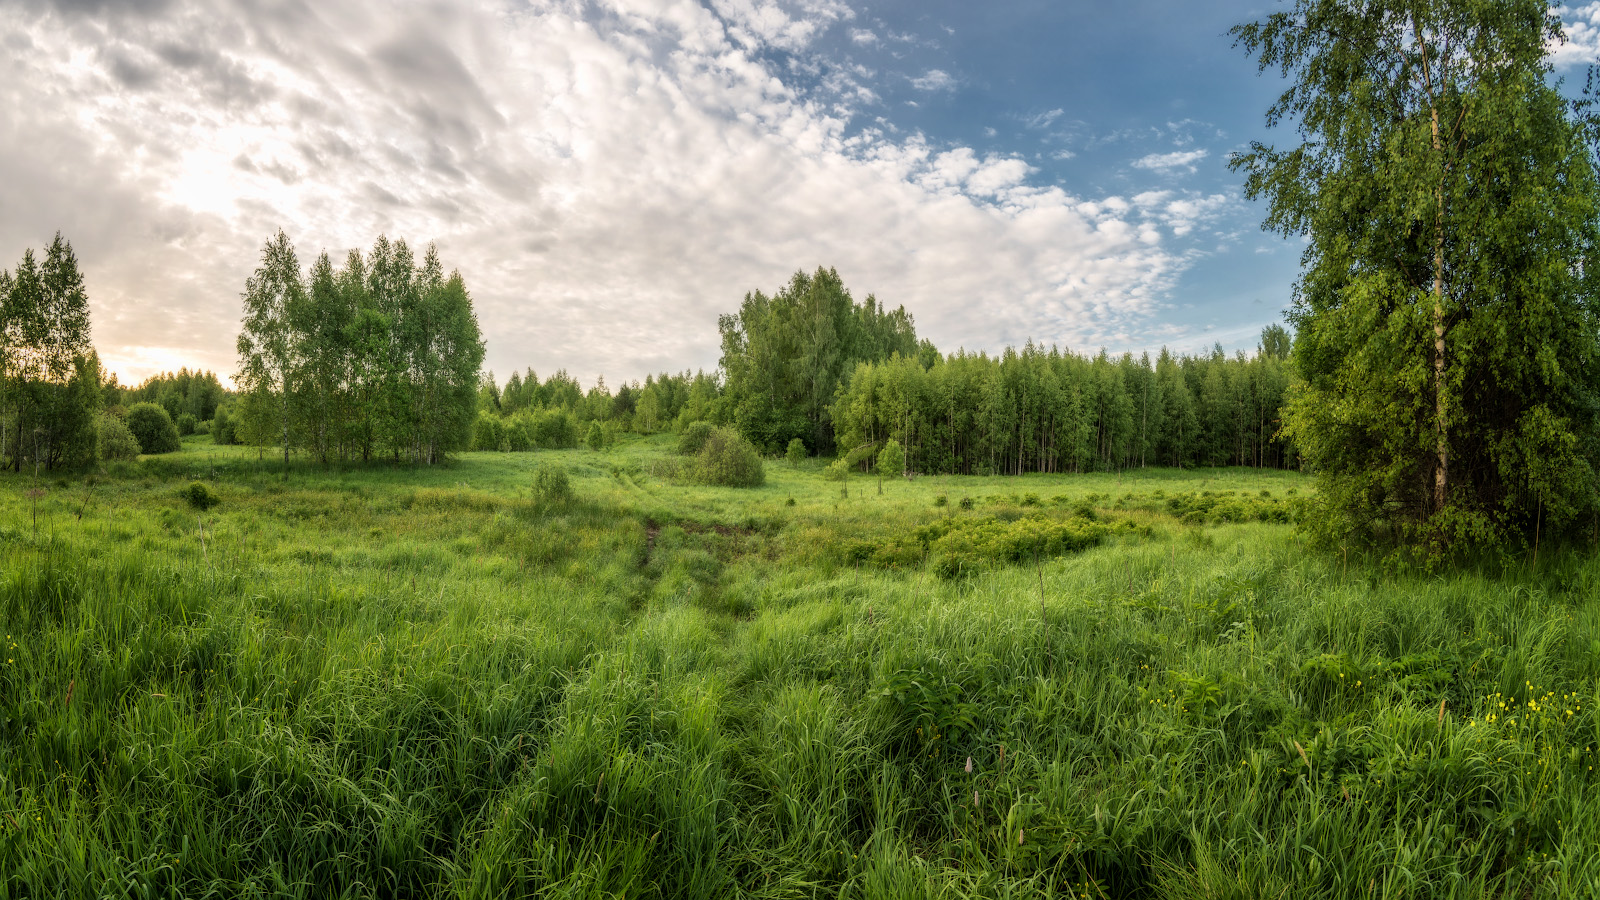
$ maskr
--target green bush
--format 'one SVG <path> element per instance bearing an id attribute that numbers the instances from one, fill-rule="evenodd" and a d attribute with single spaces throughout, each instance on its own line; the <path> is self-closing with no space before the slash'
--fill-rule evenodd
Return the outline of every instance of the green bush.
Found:
<path id="1" fill-rule="evenodd" d="M 204 483 L 196 481 L 179 491 L 179 496 L 188 502 L 191 507 L 200 510 L 207 510 L 220 503 L 220 498 L 207 487 Z"/>
<path id="2" fill-rule="evenodd" d="M 714 428 L 706 438 L 689 469 L 692 480 L 703 484 L 729 486 L 751 487 L 763 484 L 765 479 L 763 462 L 755 447 L 731 428 Z"/>
<path id="3" fill-rule="evenodd" d="M 506 436 L 502 421 L 496 416 L 488 412 L 480 411 L 473 425 L 471 440 L 471 449 L 479 451 L 492 451 L 499 450 Z"/>
<path id="4" fill-rule="evenodd" d="M 579 434 L 576 420 L 564 409 L 540 411 L 532 420 L 532 440 L 538 447 L 550 449 L 576 449 L 579 444 Z"/>
<path id="5" fill-rule="evenodd" d="M 177 426 L 164 408 L 156 403 L 145 402 L 136 404 L 129 410 L 126 423 L 144 454 L 157 454 L 178 451 L 181 447 Z"/>
<path id="6" fill-rule="evenodd" d="M 787 446 L 786 458 L 791 468 L 797 468 L 803 462 L 807 455 L 805 446 L 802 440 L 798 437 L 792 439 Z"/>
<path id="7" fill-rule="evenodd" d="M 601 424 L 597 421 L 591 423 L 586 436 L 586 444 L 591 451 L 601 451 L 606 445 L 606 436 Z"/>
<path id="8" fill-rule="evenodd" d="M 181 413 L 176 420 L 176 425 L 180 437 L 192 435 L 195 433 L 197 425 L 197 419 L 192 413 Z"/>
<path id="9" fill-rule="evenodd" d="M 714 431 L 714 426 L 707 422 L 695 422 L 687 427 L 680 436 L 677 451 L 680 455 L 690 456 L 698 454 Z"/>
<path id="10" fill-rule="evenodd" d="M 101 414 L 96 417 L 98 457 L 103 460 L 132 460 L 137 458 L 141 452 L 139 442 L 122 419 L 112 415 Z"/>
<path id="11" fill-rule="evenodd" d="M 228 445 L 237 443 L 236 426 L 229 409 L 225 407 L 219 407 L 216 411 L 212 421 L 211 434 L 214 443 L 220 445 Z"/>
<path id="12" fill-rule="evenodd" d="M 539 466 L 534 475 L 534 480 L 532 488 L 534 499 L 543 504 L 566 504 L 572 500 L 573 492 L 568 474 L 565 468 L 556 463 L 547 463 Z"/>

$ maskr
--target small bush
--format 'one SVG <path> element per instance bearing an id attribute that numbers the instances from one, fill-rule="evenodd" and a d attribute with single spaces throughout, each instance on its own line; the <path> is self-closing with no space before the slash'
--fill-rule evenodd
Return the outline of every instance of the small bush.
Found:
<path id="1" fill-rule="evenodd" d="M 964 497 L 960 500 L 959 505 L 962 510 L 971 510 L 974 506 L 974 500 L 970 497 Z"/>
<path id="2" fill-rule="evenodd" d="M 212 424 L 210 420 L 197 422 L 194 434 L 205 435 L 210 435 Z"/>
<path id="3" fill-rule="evenodd" d="M 141 452 L 139 442 L 122 419 L 115 416 L 102 414 L 96 417 L 98 449 L 99 458 L 103 460 L 135 460 Z"/>
<path id="4" fill-rule="evenodd" d="M 797 468 L 804 460 L 806 456 L 806 449 L 802 440 L 798 437 L 792 439 L 787 446 L 786 458 L 791 468 Z"/>
<path id="5" fill-rule="evenodd" d="M 677 451 L 681 455 L 690 456 L 698 454 L 704 446 L 715 429 L 709 422 L 696 422 L 687 427 L 680 436 Z"/>
<path id="6" fill-rule="evenodd" d="M 941 494 L 934 497 L 934 507 L 946 507 L 948 504 L 948 499 L 947 495 Z"/>
<path id="7" fill-rule="evenodd" d="M 690 468 L 693 480 L 703 484 L 730 486 L 750 487 L 762 485 L 765 479 L 763 463 L 759 453 L 752 444 L 731 428 L 715 428 L 705 440 Z"/>
<path id="8" fill-rule="evenodd" d="M 196 432 L 197 424 L 197 419 L 192 413 L 183 413 L 178 416 L 175 423 L 180 437 L 192 435 Z"/>
<path id="9" fill-rule="evenodd" d="M 203 483 L 196 481 L 179 491 L 179 496 L 186 500 L 191 507 L 200 510 L 207 510 L 220 503 L 220 498 Z"/>
<path id="10" fill-rule="evenodd" d="M 539 466 L 534 475 L 533 494 L 535 500 L 543 504 L 566 504 L 574 497 L 568 473 L 564 467 L 553 463 Z"/>
<path id="11" fill-rule="evenodd" d="M 591 423 L 586 436 L 586 444 L 591 451 L 601 451 L 606 445 L 606 437 L 603 429 L 598 421 Z"/>
<path id="12" fill-rule="evenodd" d="M 219 406 L 212 421 L 211 434 L 214 443 L 220 445 L 228 445 L 237 443 L 236 425 L 229 410 Z"/>
<path id="13" fill-rule="evenodd" d="M 147 402 L 134 405 L 128 412 L 127 425 L 144 454 L 157 454 L 178 451 L 181 447 L 177 426 L 164 408 L 157 404 Z"/>

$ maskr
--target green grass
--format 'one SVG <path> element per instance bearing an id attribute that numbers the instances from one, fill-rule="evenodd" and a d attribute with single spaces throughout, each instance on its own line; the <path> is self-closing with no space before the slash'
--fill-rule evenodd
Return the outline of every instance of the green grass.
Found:
<path id="1" fill-rule="evenodd" d="M 286 482 L 269 452 L 212 446 L 201 436 L 178 454 L 117 466 L 90 484 L 4 476 L 0 492 L 0 897 L 98 896 L 667 897 L 1573 897 L 1600 894 L 1600 793 L 1593 769 L 1600 738 L 1600 564 L 1588 551 L 1551 552 L 1510 574 L 1399 575 L 1310 550 L 1287 523 L 1231 520 L 1296 515 L 1310 483 L 1296 474 L 1239 470 L 904 480 L 851 479 L 846 499 L 818 466 L 769 462 L 764 487 L 715 490 L 657 478 L 671 437 L 632 440 L 607 453 L 471 454 L 437 469 L 293 466 Z M 1088 549 L 989 560 L 974 573 L 946 579 L 914 535 L 949 518 L 991 529 L 1108 526 Z M 575 501 L 543 506 L 531 494 L 535 467 L 555 460 L 571 472 Z M 221 502 L 201 511 L 180 495 L 198 480 Z"/>

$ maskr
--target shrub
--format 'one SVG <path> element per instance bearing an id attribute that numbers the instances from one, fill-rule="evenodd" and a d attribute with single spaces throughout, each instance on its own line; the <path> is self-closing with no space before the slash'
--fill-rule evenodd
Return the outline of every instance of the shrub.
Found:
<path id="1" fill-rule="evenodd" d="M 934 507 L 945 507 L 948 503 L 948 499 L 947 495 L 941 494 L 935 497 L 934 502 Z"/>
<path id="2" fill-rule="evenodd" d="M 574 497 L 568 474 L 565 468 L 558 464 L 548 463 L 539 466 L 535 472 L 532 490 L 535 501 L 544 504 L 566 504 Z"/>
<path id="3" fill-rule="evenodd" d="M 903 474 L 905 465 L 905 457 L 902 447 L 896 439 L 890 439 L 885 445 L 877 457 L 877 467 L 880 476 L 896 477 Z"/>
<path id="4" fill-rule="evenodd" d="M 529 413 L 525 411 L 516 414 L 504 423 L 505 436 L 511 451 L 516 452 L 530 451 L 536 449 L 537 441 L 535 436 L 536 428 L 534 417 Z"/>
<path id="5" fill-rule="evenodd" d="M 597 421 L 591 423 L 586 436 L 586 444 L 591 451 L 599 451 L 605 447 L 606 443 L 606 437 L 600 423 Z"/>
<path id="6" fill-rule="evenodd" d="M 974 506 L 974 502 L 970 496 L 961 498 L 959 505 L 962 510 L 971 510 Z"/>
<path id="7" fill-rule="evenodd" d="M 220 498 L 207 487 L 204 483 L 196 481 L 179 491 L 179 496 L 188 502 L 191 507 L 201 510 L 207 510 L 220 503 Z"/>
<path id="8" fill-rule="evenodd" d="M 575 449 L 579 444 L 579 435 L 576 421 L 567 410 L 544 410 L 533 418 L 531 437 L 538 447 L 553 449 Z"/>
<path id="9" fill-rule="evenodd" d="M 175 423 L 180 437 L 192 435 L 196 432 L 197 420 L 193 414 L 188 413 L 183 413 L 178 416 Z"/>
<path id="10" fill-rule="evenodd" d="M 481 451 L 491 451 L 500 449 L 501 443 L 505 436 L 503 426 L 499 418 L 488 412 L 480 411 L 474 423 L 471 438 L 471 449 Z"/>
<path id="11" fill-rule="evenodd" d="M 102 414 L 96 417 L 98 455 L 101 460 L 132 460 L 137 458 L 141 452 L 139 442 L 122 419 L 111 415 Z"/>
<path id="12" fill-rule="evenodd" d="M 158 404 L 146 402 L 134 405 L 128 412 L 127 425 L 144 454 L 157 454 L 178 451 L 181 447 L 177 427 L 165 409 Z"/>
<path id="13" fill-rule="evenodd" d="M 797 468 L 802 463 L 806 456 L 806 449 L 802 440 L 798 437 L 792 439 L 787 446 L 786 457 L 787 461 L 792 468 Z"/>
<path id="14" fill-rule="evenodd" d="M 692 479 L 700 483 L 714 485 L 750 487 L 762 485 L 765 479 L 763 461 L 754 446 L 734 430 L 729 428 L 714 428 L 706 438 L 690 468 Z"/>
<path id="15" fill-rule="evenodd" d="M 213 442 L 220 445 L 228 445 L 237 443 L 237 437 L 235 424 L 228 408 L 219 406 L 214 415 L 211 431 Z"/>
<path id="16" fill-rule="evenodd" d="M 206 421 L 201 421 L 196 423 L 194 433 L 201 435 L 210 435 L 212 424 L 209 420 Z"/>
<path id="17" fill-rule="evenodd" d="M 680 437 L 677 452 L 682 455 L 690 456 L 698 454 L 704 446 L 714 430 L 713 426 L 707 422 L 696 422 L 686 427 Z"/>

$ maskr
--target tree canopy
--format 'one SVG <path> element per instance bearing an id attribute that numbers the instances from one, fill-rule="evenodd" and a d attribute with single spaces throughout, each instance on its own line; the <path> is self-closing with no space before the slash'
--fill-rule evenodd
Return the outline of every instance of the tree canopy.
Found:
<path id="1" fill-rule="evenodd" d="M 1289 320 L 1297 330 L 1293 359 L 1303 384 L 1286 411 L 1286 428 L 1321 478 L 1330 536 L 1389 532 L 1442 545 L 1461 537 L 1483 539 L 1573 526 L 1595 511 L 1597 438 L 1596 281 L 1596 184 L 1583 123 L 1551 84 L 1546 47 L 1561 37 L 1560 24 L 1542 0 L 1298 0 L 1292 9 L 1234 29 L 1236 41 L 1266 69 L 1281 70 L 1290 84 L 1266 115 L 1269 125 L 1294 119 L 1302 141 L 1286 149 L 1256 144 L 1232 164 L 1247 173 L 1246 195 L 1268 200 L 1267 229 L 1309 238 Z"/>

